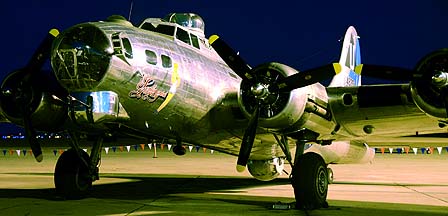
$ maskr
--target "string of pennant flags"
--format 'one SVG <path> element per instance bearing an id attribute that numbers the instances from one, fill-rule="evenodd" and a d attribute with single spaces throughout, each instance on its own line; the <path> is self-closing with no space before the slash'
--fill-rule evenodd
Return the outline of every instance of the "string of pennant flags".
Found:
<path id="1" fill-rule="evenodd" d="M 166 150 L 171 151 L 171 150 L 173 146 L 172 144 L 164 144 L 148 143 L 150 144 L 131 145 L 121 146 L 103 147 L 103 149 L 107 155 L 111 152 L 115 153 L 116 152 L 120 152 L 141 151 L 145 151 L 146 146 L 150 150 L 151 150 L 155 148 L 159 148 L 161 150 Z M 32 150 L 26 149 L 4 149 L 2 150 L 3 156 L 9 155 L 13 155 L 24 156 L 31 155 L 33 154 Z M 205 148 L 206 147 L 195 146 L 190 145 L 186 146 L 183 146 L 184 148 L 189 149 L 189 153 L 196 149 L 196 152 L 198 152 L 202 149 L 203 154 L 208 152 L 208 149 L 211 154 L 214 154 L 214 150 Z M 67 149 L 53 149 L 53 153 L 56 157 L 56 155 L 61 155 Z M 88 152 L 88 149 L 82 149 L 87 152 Z"/>
<path id="2" fill-rule="evenodd" d="M 402 148 L 374 148 L 376 153 L 386 154 L 387 153 L 391 154 L 395 153 L 400 154 L 408 154 L 413 153 L 414 155 L 421 154 L 434 154 L 434 151 L 437 150 L 438 154 L 442 154 L 444 148 L 448 154 L 448 147 L 438 147 L 434 148 L 432 147 L 420 148 L 416 148 L 404 147 Z M 130 145 L 122 146 L 102 147 L 106 154 L 118 152 L 145 151 L 146 146 L 149 150 L 153 150 L 154 148 L 158 148 L 161 150 L 166 150 L 171 151 L 173 144 L 163 144 L 149 143 L 151 144 Z M 15 155 L 22 156 L 33 155 L 32 150 L 26 149 L 2 149 L 3 156 L 10 155 Z M 204 147 L 188 145 L 189 146 L 182 146 L 190 151 L 191 153 L 194 149 L 197 153 L 202 149 L 203 154 L 209 151 L 212 155 L 215 151 Z M 53 155 L 61 155 L 67 149 L 53 149 Z M 82 149 L 87 152 L 89 149 Z"/>
<path id="3" fill-rule="evenodd" d="M 444 147 L 438 147 L 434 148 L 434 147 L 419 148 L 413 147 L 414 148 L 407 147 L 404 147 L 400 148 L 375 148 L 375 152 L 378 152 L 376 151 L 380 150 L 381 154 L 385 154 L 387 149 L 389 153 L 393 155 L 394 151 L 398 154 L 407 154 L 412 153 L 416 155 L 420 153 L 419 152 L 422 154 L 433 154 L 435 149 L 436 149 L 439 155 L 442 154 Z M 445 147 L 446 151 L 447 153 L 448 151 L 448 147 Z"/>

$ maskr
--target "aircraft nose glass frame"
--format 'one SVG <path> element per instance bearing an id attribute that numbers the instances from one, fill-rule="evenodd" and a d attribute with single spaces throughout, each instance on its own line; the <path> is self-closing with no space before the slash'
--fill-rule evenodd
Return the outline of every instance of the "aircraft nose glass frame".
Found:
<path id="1" fill-rule="evenodd" d="M 81 90 L 89 90 L 97 86 L 107 71 L 113 51 L 109 38 L 99 29 L 93 25 L 83 24 L 72 28 L 63 33 L 54 44 L 51 60 L 52 66 L 55 74 L 61 84 L 70 91 Z"/>

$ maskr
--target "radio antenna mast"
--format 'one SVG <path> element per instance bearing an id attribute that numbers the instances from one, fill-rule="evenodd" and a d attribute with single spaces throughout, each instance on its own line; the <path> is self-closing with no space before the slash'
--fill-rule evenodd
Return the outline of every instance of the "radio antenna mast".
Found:
<path id="1" fill-rule="evenodd" d="M 135 1 L 131 0 L 130 5 L 129 13 L 128 20 L 130 22 L 131 22 L 131 18 L 133 7 L 134 2 Z"/>

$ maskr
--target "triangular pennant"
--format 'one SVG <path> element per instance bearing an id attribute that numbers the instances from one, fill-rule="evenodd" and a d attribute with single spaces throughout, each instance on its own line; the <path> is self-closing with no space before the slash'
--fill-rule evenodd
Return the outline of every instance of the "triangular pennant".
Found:
<path id="1" fill-rule="evenodd" d="M 426 150 L 426 148 L 421 148 L 422 155 L 423 154 L 425 154 Z"/>
<path id="2" fill-rule="evenodd" d="M 210 150 L 211 154 L 215 153 L 214 152 L 214 150 Z"/>
<path id="3" fill-rule="evenodd" d="M 429 154 L 433 154 L 433 152 L 434 148 L 432 147 L 428 147 L 429 153 Z"/>
<path id="4" fill-rule="evenodd" d="M 161 145 L 161 150 L 165 150 L 164 149 L 165 144 L 161 144 L 160 147 Z"/>
<path id="5" fill-rule="evenodd" d="M 448 147 L 445 147 L 447 152 L 448 152 Z"/>
<path id="6" fill-rule="evenodd" d="M 6 155 L 7 151 L 8 150 L 4 149 L 3 150 L 4 157 Z"/>
<path id="7" fill-rule="evenodd" d="M 22 152 L 24 156 L 26 156 L 27 150 L 25 149 L 23 149 Z"/>
<path id="8" fill-rule="evenodd" d="M 88 149 L 82 149 L 87 153 L 88 151 Z"/>
<path id="9" fill-rule="evenodd" d="M 203 152 L 206 153 L 207 150 L 204 146 L 203 148 Z"/>
<path id="10" fill-rule="evenodd" d="M 196 151 L 198 152 L 200 150 L 200 146 L 196 146 Z"/>
<path id="11" fill-rule="evenodd" d="M 56 156 L 58 151 L 55 149 L 53 150 L 54 156 Z"/>
<path id="12" fill-rule="evenodd" d="M 442 147 L 437 147 L 437 148 L 439 155 L 442 153 Z"/>
<path id="13" fill-rule="evenodd" d="M 172 145 L 171 144 L 167 144 L 168 150 L 171 151 Z"/>
<path id="14" fill-rule="evenodd" d="M 189 145 L 191 146 L 188 146 L 190 153 L 192 151 L 193 147 L 194 146 Z"/>
<path id="15" fill-rule="evenodd" d="M 113 146 L 112 149 L 112 150 L 115 154 L 117 147 L 115 146 Z"/>
<path id="16" fill-rule="evenodd" d="M 406 154 L 408 154 L 410 149 L 409 147 L 405 147 L 404 149 L 405 149 Z"/>
<path id="17" fill-rule="evenodd" d="M 144 151 L 145 147 L 145 144 L 140 144 L 141 149 Z"/>
<path id="18" fill-rule="evenodd" d="M 393 153 L 393 148 L 389 148 L 390 155 L 391 154 Z"/>
<path id="19" fill-rule="evenodd" d="M 400 154 L 402 153 L 402 148 L 397 148 L 397 153 Z"/>
<path id="20" fill-rule="evenodd" d="M 109 151 L 109 147 L 106 147 L 104 148 L 106 153 L 107 155 Z"/>
<path id="21" fill-rule="evenodd" d="M 150 145 L 149 143 L 147 144 L 149 149 L 151 150 L 153 145 L 152 142 Z"/>
<path id="22" fill-rule="evenodd" d="M 138 150 L 138 146 L 137 145 L 133 145 L 134 150 L 137 151 Z"/>
<path id="23" fill-rule="evenodd" d="M 120 153 L 121 152 L 125 151 L 124 150 L 124 147 L 123 146 L 119 146 Z"/>
<path id="24" fill-rule="evenodd" d="M 413 148 L 412 149 L 415 155 L 417 155 L 418 151 L 418 148 L 415 147 Z"/>
<path id="25" fill-rule="evenodd" d="M 33 155 L 33 151 L 31 150 L 30 149 L 28 153 L 30 153 L 28 154 L 32 156 Z"/>
<path id="26" fill-rule="evenodd" d="M 10 149 L 9 151 L 9 155 L 13 155 L 14 154 L 14 150 Z"/>
<path id="27" fill-rule="evenodd" d="M 381 153 L 384 154 L 385 152 L 385 148 L 381 148 Z"/>
<path id="28" fill-rule="evenodd" d="M 21 152 L 21 150 L 19 149 L 17 150 L 16 151 L 17 155 L 20 156 Z"/>
<path id="29" fill-rule="evenodd" d="M 60 156 L 61 155 L 66 151 L 64 149 L 60 149 L 59 152 Z"/>
<path id="30" fill-rule="evenodd" d="M 127 152 L 131 152 L 130 151 L 131 146 L 127 145 L 129 146 L 126 146 Z"/>

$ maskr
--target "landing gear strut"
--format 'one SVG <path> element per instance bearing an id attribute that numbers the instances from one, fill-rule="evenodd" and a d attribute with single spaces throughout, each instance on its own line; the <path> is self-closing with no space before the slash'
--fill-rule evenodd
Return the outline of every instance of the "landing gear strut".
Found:
<path id="1" fill-rule="evenodd" d="M 101 156 L 102 137 L 98 137 L 92 148 L 90 157 L 86 152 L 79 147 L 77 134 L 72 133 L 70 134 L 72 141 L 71 148 L 63 153 L 59 158 L 57 162 L 54 174 L 54 180 L 56 191 L 58 194 L 67 199 L 76 199 L 84 197 L 88 192 L 92 185 L 92 182 L 99 179 L 99 170 L 98 166 Z"/>
<path id="2" fill-rule="evenodd" d="M 176 137 L 176 144 L 173 148 L 173 151 L 176 155 L 181 156 L 185 155 L 186 153 L 186 148 L 182 146 L 182 142 L 180 137 L 178 134 Z"/>
<path id="3" fill-rule="evenodd" d="M 296 202 L 296 208 L 308 210 L 322 208 L 327 208 L 328 204 L 326 200 L 328 189 L 328 177 L 327 166 L 323 158 L 318 154 L 311 152 L 305 154 L 303 153 L 305 144 L 316 140 L 312 131 L 305 130 L 298 133 L 297 145 L 294 163 L 291 176 L 291 181 L 294 191 Z"/>

